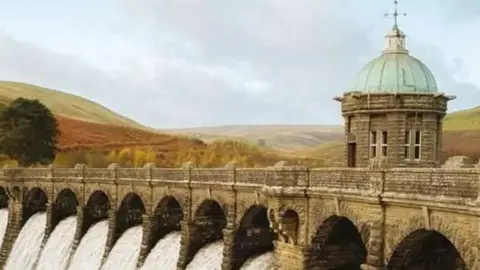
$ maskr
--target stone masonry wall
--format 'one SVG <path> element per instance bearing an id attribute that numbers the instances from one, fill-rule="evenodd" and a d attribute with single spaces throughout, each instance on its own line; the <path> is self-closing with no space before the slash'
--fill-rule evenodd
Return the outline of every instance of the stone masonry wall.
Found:
<path id="1" fill-rule="evenodd" d="M 6 168 L 0 169 L 0 194 L 8 194 L 9 221 L 4 241 L 0 251 L 0 263 L 2 267 L 23 224 L 23 212 L 47 211 L 46 233 L 50 233 L 58 222 L 55 218 L 64 215 L 76 214 L 78 218 L 74 248 L 94 221 L 108 219 L 110 228 L 104 258 L 106 258 L 122 230 L 140 223 L 144 230 L 138 267 L 142 264 L 163 230 L 180 230 L 182 235 L 180 256 L 177 269 L 184 269 L 199 248 L 212 239 L 224 239 L 222 270 L 238 270 L 247 253 L 239 251 L 244 245 L 263 252 L 267 248 L 274 248 L 277 269 L 308 269 L 309 265 L 324 265 L 314 260 L 326 258 L 332 266 L 338 256 L 318 255 L 322 250 L 340 254 L 352 254 L 348 263 L 363 264 L 365 269 L 380 269 L 388 265 L 390 258 L 396 262 L 401 260 L 403 252 L 413 240 L 402 241 L 411 233 L 419 229 L 438 232 L 455 245 L 467 268 L 457 269 L 480 269 L 480 218 L 480 170 L 473 168 L 314 168 L 278 166 L 262 169 L 248 169 L 236 168 L 231 164 L 225 168 L 199 169 L 189 165 L 182 168 L 123 168 L 113 165 L 108 168 L 89 168 L 80 165 L 73 169 L 58 168 L 24 169 Z M 262 239 L 274 239 L 271 246 L 262 242 L 258 247 L 246 236 L 262 233 Z M 336 235 L 352 235 L 353 245 L 336 246 Z M 53 205 L 63 198 L 72 201 L 70 213 Z M 365 258 L 356 258 L 348 247 L 365 250 Z M 134 219 L 125 220 L 124 212 L 129 212 Z M 162 220 L 171 216 L 176 220 Z"/>
<path id="2" fill-rule="evenodd" d="M 356 144 L 355 158 L 356 167 L 366 167 L 371 163 L 372 154 L 370 133 L 374 131 L 380 132 L 387 131 L 387 145 L 386 162 L 392 167 L 439 167 L 438 160 L 442 146 L 442 126 L 443 118 L 446 112 L 448 97 L 443 95 L 421 94 L 393 94 L 385 93 L 369 94 L 353 92 L 347 92 L 343 97 L 338 99 L 342 104 L 342 114 L 345 119 L 345 161 L 347 162 L 349 144 Z M 416 159 L 413 154 L 414 150 L 414 138 L 406 134 L 411 131 L 421 131 L 420 150 L 420 158 Z M 411 145 L 409 153 L 405 153 L 406 142 Z M 381 140 L 381 134 L 377 134 L 377 140 Z M 377 144 L 377 149 L 380 149 L 380 144 Z M 382 155 L 379 150 L 377 156 Z"/>

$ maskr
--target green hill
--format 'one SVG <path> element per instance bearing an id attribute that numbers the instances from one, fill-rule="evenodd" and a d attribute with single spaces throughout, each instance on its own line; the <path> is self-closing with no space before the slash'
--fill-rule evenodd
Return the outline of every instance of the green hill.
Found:
<path id="1" fill-rule="evenodd" d="M 479 130 L 480 130 L 480 106 L 478 106 L 473 108 L 450 113 L 445 117 L 444 124 L 444 130 L 453 131 Z"/>
<path id="2" fill-rule="evenodd" d="M 71 118 L 100 123 L 127 126 L 145 129 L 146 127 L 130 119 L 120 115 L 99 104 L 84 98 L 74 95 L 59 91 L 33 85 L 24 83 L 0 81 L 0 104 L 6 104 L 19 97 L 38 99 L 53 111 L 53 113 Z"/>

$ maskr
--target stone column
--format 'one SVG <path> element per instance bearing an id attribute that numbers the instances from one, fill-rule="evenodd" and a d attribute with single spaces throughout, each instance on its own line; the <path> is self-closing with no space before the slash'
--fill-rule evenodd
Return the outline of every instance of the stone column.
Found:
<path id="1" fill-rule="evenodd" d="M 3 269 L 6 261 L 10 253 L 14 243 L 22 227 L 22 201 L 12 200 L 9 206 L 9 213 L 7 229 L 6 230 L 0 252 L 0 269 Z"/>
<path id="2" fill-rule="evenodd" d="M 421 136 L 421 153 L 422 167 L 435 167 L 438 165 L 437 158 L 438 160 L 437 142 L 438 138 L 437 133 L 437 126 L 438 128 L 437 118 L 436 114 L 430 113 L 424 113 L 422 120 L 422 130 L 423 134 Z"/>
<path id="3" fill-rule="evenodd" d="M 45 230 L 44 237 L 42 241 L 42 250 L 43 248 L 43 247 L 46 243 L 48 239 L 54 228 L 54 213 L 55 203 L 47 203 L 46 208 L 46 225 Z"/>
<path id="4" fill-rule="evenodd" d="M 366 167 L 369 163 L 370 158 L 369 157 L 369 145 L 370 123 L 370 115 L 364 114 L 359 114 L 358 116 L 356 115 L 354 119 L 355 130 L 356 136 L 356 167 Z"/>
<path id="5" fill-rule="evenodd" d="M 227 228 L 229 229 L 223 229 L 223 244 L 224 244 L 222 260 L 222 270 L 232 270 L 233 268 L 233 256 L 234 256 L 233 252 L 235 235 L 235 231 L 233 229 Z"/>
<path id="6" fill-rule="evenodd" d="M 305 263 L 308 258 L 308 247 L 292 244 L 281 241 L 274 241 L 275 251 L 275 269 L 282 270 L 292 270 L 305 269 Z"/>
<path id="7" fill-rule="evenodd" d="M 185 221 L 181 221 L 181 245 L 178 263 L 177 264 L 177 270 L 184 270 L 188 264 L 192 260 L 194 255 L 191 251 L 193 244 L 195 240 L 194 235 L 198 228 L 194 223 Z"/>
<path id="8" fill-rule="evenodd" d="M 54 217 L 55 219 L 54 213 L 55 203 L 47 203 L 46 208 L 46 225 L 45 230 L 40 249 L 40 253 L 38 255 L 34 264 L 34 269 L 36 268 L 41 255 L 41 253 L 48 240 L 48 239 L 54 228 Z"/>
<path id="9" fill-rule="evenodd" d="M 74 238 L 71 248 L 70 253 L 68 257 L 68 260 L 67 267 L 70 263 L 71 258 L 72 260 L 72 256 L 76 250 L 85 232 L 83 230 L 83 223 L 84 219 L 85 207 L 79 206 L 76 207 L 77 215 L 76 226 Z"/>
<path id="10" fill-rule="evenodd" d="M 143 214 L 142 219 L 143 221 L 142 226 L 143 230 L 141 247 L 138 260 L 137 263 L 137 268 L 140 268 L 143 264 L 144 263 L 146 258 L 153 247 L 154 244 L 151 238 L 153 237 L 152 233 L 153 229 L 154 219 L 154 215 Z"/>
<path id="11" fill-rule="evenodd" d="M 387 150 L 388 164 L 395 167 L 405 166 L 405 133 L 407 130 L 407 114 L 403 112 L 397 113 L 390 113 L 387 115 L 386 124 L 388 133 L 387 138 Z"/>
<path id="12" fill-rule="evenodd" d="M 383 220 L 385 208 L 381 206 L 376 209 L 378 219 L 371 222 L 370 227 L 370 236 L 368 240 L 367 247 L 367 258 L 366 263 L 362 265 L 362 270 L 381 270 L 385 269 L 384 264 L 384 256 L 383 252 L 384 244 L 384 220 Z"/>
<path id="13" fill-rule="evenodd" d="M 102 259 L 102 266 L 108 256 L 111 249 L 112 249 L 115 242 L 116 228 L 116 214 L 115 210 L 109 208 L 108 213 L 108 232 L 104 253 Z"/>

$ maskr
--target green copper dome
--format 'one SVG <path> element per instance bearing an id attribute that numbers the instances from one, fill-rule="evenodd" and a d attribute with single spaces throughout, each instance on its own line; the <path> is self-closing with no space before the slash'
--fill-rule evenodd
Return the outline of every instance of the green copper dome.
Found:
<path id="1" fill-rule="evenodd" d="M 380 56 L 374 59 L 365 66 L 358 74 L 352 90 L 371 93 L 430 93 L 437 92 L 437 85 L 434 77 L 431 71 L 419 60 L 409 55 L 408 51 L 405 47 L 405 36 L 398 28 L 396 24 L 386 37 L 386 45 L 385 49 Z"/>

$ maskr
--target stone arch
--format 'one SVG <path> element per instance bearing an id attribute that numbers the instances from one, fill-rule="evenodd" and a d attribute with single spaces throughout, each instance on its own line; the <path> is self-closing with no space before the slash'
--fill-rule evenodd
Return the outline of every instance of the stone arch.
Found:
<path id="1" fill-rule="evenodd" d="M 153 248 L 154 245 L 162 238 L 169 233 L 175 231 L 180 231 L 181 227 L 180 223 L 183 219 L 183 210 L 181 205 L 177 199 L 173 196 L 165 196 L 158 203 L 155 208 L 154 213 L 154 220 L 152 220 L 152 230 L 151 234 L 152 236 L 150 240 L 149 249 Z"/>
<path id="2" fill-rule="evenodd" d="M 354 224 L 361 236 L 367 250 L 369 249 L 370 241 L 371 227 L 374 222 L 361 216 L 369 216 L 364 213 L 362 214 L 356 209 L 349 207 L 345 202 L 339 202 L 339 213 L 336 214 L 347 218 Z"/>
<path id="3" fill-rule="evenodd" d="M 116 213 L 116 226 L 115 241 L 122 235 L 124 231 L 131 227 L 142 224 L 143 222 L 143 214 L 145 214 L 146 209 L 141 197 L 137 193 L 131 192 L 124 197 Z"/>
<path id="4" fill-rule="evenodd" d="M 309 250 L 310 258 L 308 259 L 307 266 L 308 269 L 329 269 L 360 270 L 361 264 L 366 263 L 367 251 L 359 231 L 351 220 L 342 216 L 333 215 L 326 219 L 318 228 L 312 240 Z"/>
<path id="5" fill-rule="evenodd" d="M 46 192 L 42 189 L 38 187 L 33 187 L 25 193 L 22 208 L 22 227 L 31 216 L 39 212 L 45 212 L 47 207 L 48 199 Z"/>
<path id="6" fill-rule="evenodd" d="M 52 231 L 60 221 L 67 217 L 72 216 L 77 214 L 77 207 L 79 204 L 79 202 L 75 193 L 75 192 L 68 188 L 65 188 L 60 191 L 56 197 L 54 202 L 52 205 Z"/>
<path id="7" fill-rule="evenodd" d="M 232 265 L 234 270 L 238 270 L 249 257 L 264 253 L 273 249 L 273 242 L 275 239 L 275 234 L 270 226 L 267 208 L 261 205 L 253 205 L 245 212 L 235 233 L 233 247 Z"/>
<path id="8" fill-rule="evenodd" d="M 8 208 L 9 197 L 7 193 L 7 191 L 4 187 L 0 186 L 0 209 L 3 208 Z"/>
<path id="9" fill-rule="evenodd" d="M 218 202 L 210 199 L 206 199 L 197 207 L 193 217 L 194 230 L 191 236 L 190 243 L 188 249 L 186 262 L 187 264 L 191 261 L 198 250 L 207 244 L 222 239 L 223 237 L 223 230 L 226 225 L 226 215 L 224 210 Z"/>
<path id="10" fill-rule="evenodd" d="M 387 265 L 387 269 L 398 270 L 404 269 L 441 270 L 449 270 L 453 269 L 458 270 L 462 270 L 467 269 L 466 265 L 458 250 L 450 240 L 441 233 L 435 230 L 419 229 L 409 234 L 404 238 L 402 239 L 393 252 Z"/>
<path id="11" fill-rule="evenodd" d="M 84 214 L 82 228 L 82 237 L 91 226 L 100 221 L 104 220 L 108 218 L 108 213 L 111 208 L 111 203 L 107 194 L 100 190 L 95 190 L 89 197 L 86 204 L 84 208 Z"/>

